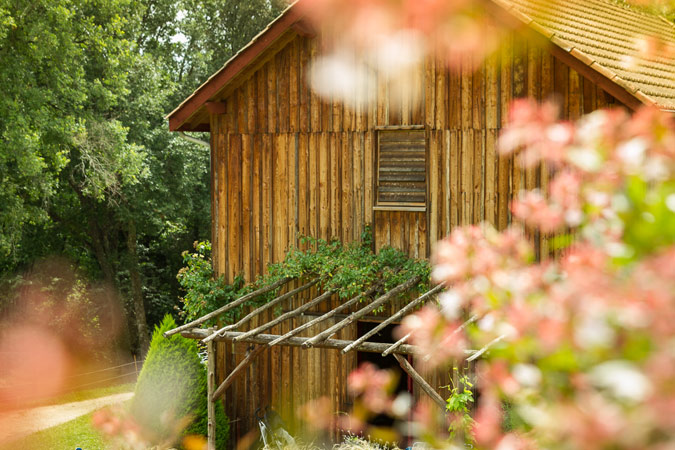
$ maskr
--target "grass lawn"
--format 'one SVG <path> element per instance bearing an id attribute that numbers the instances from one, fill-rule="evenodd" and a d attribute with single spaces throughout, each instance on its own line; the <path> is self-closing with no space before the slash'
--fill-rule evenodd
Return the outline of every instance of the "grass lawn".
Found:
<path id="1" fill-rule="evenodd" d="M 105 443 L 97 431 L 92 428 L 91 421 L 93 413 L 89 413 L 71 421 L 33 434 L 24 438 L 9 443 L 0 447 L 0 450 L 35 450 L 39 449 L 50 450 L 75 450 L 78 446 L 84 450 L 99 450 L 105 448 Z"/>

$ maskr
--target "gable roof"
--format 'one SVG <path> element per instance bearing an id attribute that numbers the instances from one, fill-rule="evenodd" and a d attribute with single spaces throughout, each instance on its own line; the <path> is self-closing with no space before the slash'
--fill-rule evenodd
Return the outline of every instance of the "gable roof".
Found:
<path id="1" fill-rule="evenodd" d="M 675 111 L 675 27 L 664 19 L 656 16 L 631 10 L 605 0 L 490 0 L 511 16 L 545 37 L 552 43 L 551 49 L 554 55 L 570 65 L 582 75 L 597 83 L 628 106 L 634 109 L 641 104 L 653 105 L 661 109 Z M 217 97 L 237 75 L 256 62 L 257 58 L 294 27 L 301 29 L 302 16 L 295 2 L 247 44 L 172 112 L 167 115 L 170 131 L 205 131 L 209 129 L 207 102 Z M 646 57 L 640 46 L 646 36 L 655 37 L 660 44 Z"/>
<path id="2" fill-rule="evenodd" d="M 563 1 L 539 0 L 493 0 L 526 24 L 545 36 L 559 48 L 626 90 L 643 103 L 656 106 L 666 110 L 675 110 L 675 27 L 663 18 L 625 8 L 605 0 L 567 0 Z M 656 40 L 660 46 L 648 55 L 643 48 L 646 37 Z"/>

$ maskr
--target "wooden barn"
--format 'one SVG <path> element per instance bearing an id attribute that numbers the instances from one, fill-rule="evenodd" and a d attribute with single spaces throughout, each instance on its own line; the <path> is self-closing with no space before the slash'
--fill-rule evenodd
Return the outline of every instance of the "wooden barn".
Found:
<path id="1" fill-rule="evenodd" d="M 674 27 L 660 18 L 628 10 L 606 0 L 569 0 L 558 4 L 545 0 L 498 0 L 485 2 L 498 19 L 516 25 L 498 52 L 488 58 L 478 70 L 449 71 L 443 61 L 427 60 L 411 78 L 418 88 L 401 94 L 383 82 L 372 85 L 370 106 L 352 108 L 320 97 L 308 85 L 305 72 L 322 47 L 321 37 L 304 20 L 297 7 L 292 5 L 168 116 L 171 131 L 209 131 L 211 137 L 213 252 L 215 270 L 229 280 L 242 273 L 249 282 L 264 272 L 268 263 L 281 260 L 300 234 L 327 239 L 356 240 L 367 224 L 372 224 L 375 248 L 391 245 L 419 258 L 429 257 L 433 243 L 447 235 L 453 227 L 487 221 L 502 229 L 510 222 L 509 203 L 520 189 L 547 186 L 548 168 L 523 169 L 512 159 L 499 158 L 494 147 L 511 99 L 527 96 L 542 100 L 554 97 L 560 101 L 564 117 L 574 119 L 599 108 L 618 106 L 633 110 L 644 104 L 675 111 L 674 58 L 664 50 L 675 45 Z M 389 316 L 400 319 L 393 305 L 384 316 L 363 315 L 340 329 L 334 344 L 304 349 L 301 340 L 343 320 L 358 307 L 335 309 L 341 304 L 335 296 L 273 324 L 265 333 L 279 337 L 318 317 L 323 318 L 282 345 L 266 346 L 274 338 L 231 339 L 277 318 L 268 308 L 235 330 L 224 332 L 211 340 L 210 367 L 215 370 L 210 393 L 224 394 L 226 411 L 231 420 L 232 443 L 255 426 L 255 409 L 270 404 L 290 423 L 296 408 L 319 395 L 330 397 L 335 411 L 348 411 L 350 404 L 345 379 L 361 358 L 363 342 L 347 353 L 339 351 Z M 282 309 L 293 312 L 321 294 L 301 280 L 291 280 L 282 292 L 289 292 Z M 646 34 L 659 36 L 662 54 L 640 55 L 638 40 Z M 547 236 L 531 236 L 540 258 L 550 254 Z M 200 339 L 213 333 L 196 328 L 201 322 L 180 328 L 185 335 Z M 446 383 L 441 374 L 426 378 L 435 389 Z M 389 347 L 369 335 L 372 353 Z M 242 375 L 221 385 L 237 365 Z M 251 344 L 262 344 L 246 356 Z M 420 390 L 416 384 L 411 388 L 416 398 Z M 402 94 L 403 102 L 390 100 Z"/>

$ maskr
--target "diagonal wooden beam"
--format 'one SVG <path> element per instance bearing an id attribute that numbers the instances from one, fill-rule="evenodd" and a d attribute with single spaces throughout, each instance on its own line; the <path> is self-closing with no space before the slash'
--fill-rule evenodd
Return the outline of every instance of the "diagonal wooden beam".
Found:
<path id="1" fill-rule="evenodd" d="M 371 330 L 366 333 L 357 339 L 351 344 L 343 349 L 342 352 L 346 353 L 353 349 L 357 345 L 371 337 L 390 324 L 399 319 L 418 305 L 439 292 L 445 287 L 441 284 L 432 289 L 409 303 L 407 305 Z"/>
<path id="2" fill-rule="evenodd" d="M 309 347 L 313 346 L 319 342 L 326 339 L 345 327 L 377 308 L 392 300 L 402 293 L 411 288 L 421 280 L 421 276 L 417 275 L 387 292 L 374 301 L 363 308 L 353 313 L 345 319 L 310 339 L 304 344 L 305 347 Z"/>
<path id="3" fill-rule="evenodd" d="M 382 354 L 382 356 L 387 356 L 396 350 L 398 347 L 407 342 L 408 338 L 410 337 L 412 333 L 410 331 L 395 343 L 388 347 Z"/>
<path id="4" fill-rule="evenodd" d="M 423 378 L 413 367 L 407 360 L 406 358 L 398 354 L 394 354 L 394 356 L 397 360 L 402 368 L 418 385 L 443 411 L 446 411 L 446 402 L 442 398 Z"/>
<path id="5" fill-rule="evenodd" d="M 168 337 L 186 330 L 191 329 L 213 318 L 242 304 L 251 299 L 264 294 L 275 289 L 292 280 L 292 278 L 288 277 L 280 280 L 270 285 L 264 287 L 245 295 L 234 301 L 225 305 L 222 307 L 188 323 L 163 333 L 163 337 Z"/>
<path id="6" fill-rule="evenodd" d="M 369 290 L 358 295 L 328 312 L 306 323 L 301 325 L 276 339 L 268 344 L 269 347 L 279 344 L 289 338 L 323 321 L 332 317 L 347 308 L 358 302 L 363 298 L 368 296 L 375 292 L 382 284 L 379 283 L 369 289 Z"/>
<path id="7" fill-rule="evenodd" d="M 321 278 L 317 278 L 309 282 L 274 299 L 267 303 L 252 311 L 240 320 L 234 324 L 231 324 L 221 328 L 203 340 L 204 344 L 212 340 L 218 335 L 224 331 L 234 330 L 250 320 L 257 315 L 283 301 L 292 297 L 298 293 L 307 289 L 313 286 L 319 282 Z"/>
<path id="8" fill-rule="evenodd" d="M 268 347 L 261 345 L 250 351 L 249 351 L 247 355 L 235 368 L 226 378 L 221 384 L 215 391 L 212 396 L 213 400 L 214 401 L 221 397 L 225 392 L 228 387 L 232 384 L 236 377 L 246 369 L 255 359 L 258 355 L 264 351 Z"/>
<path id="9" fill-rule="evenodd" d="M 272 320 L 252 330 L 246 332 L 233 339 L 235 341 L 240 341 L 242 340 L 260 333 L 290 318 L 298 316 L 310 308 L 325 300 L 330 298 L 337 291 L 328 291 L 319 296 L 307 303 Z"/>

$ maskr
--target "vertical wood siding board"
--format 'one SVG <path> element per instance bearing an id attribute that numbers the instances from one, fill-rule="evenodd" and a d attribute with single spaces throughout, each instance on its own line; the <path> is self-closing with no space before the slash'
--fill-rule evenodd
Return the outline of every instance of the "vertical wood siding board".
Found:
<path id="1" fill-rule="evenodd" d="M 513 99 L 514 83 L 514 37 L 512 32 L 506 39 L 505 45 L 502 46 L 501 53 L 501 119 L 502 125 L 506 124 L 508 120 L 508 113 L 511 101 Z M 498 194 L 499 202 L 499 213 L 500 229 L 504 229 L 507 225 L 509 221 L 510 186 L 511 178 L 511 169 L 513 157 L 499 159 L 499 190 Z"/>
<path id="2" fill-rule="evenodd" d="M 500 91 L 501 125 L 503 126 L 507 124 L 510 104 L 512 97 L 513 63 L 513 38 L 512 33 L 504 37 L 505 41 L 500 50 L 499 53 L 501 65 L 500 70 Z"/>
<path id="3" fill-rule="evenodd" d="M 569 71 L 569 119 L 576 120 L 581 117 L 583 104 L 582 99 L 582 92 L 580 76 L 575 70 L 571 69 Z"/>
<path id="4" fill-rule="evenodd" d="M 264 267 L 266 272 L 268 264 L 273 261 L 274 255 L 273 251 L 274 245 L 274 201 L 275 197 L 274 192 L 274 165 L 273 161 L 274 155 L 272 139 L 272 134 L 265 134 L 263 137 L 263 149 L 264 153 L 263 168 L 263 212 L 264 240 L 263 248 L 264 256 Z"/>
<path id="5" fill-rule="evenodd" d="M 230 204 L 228 209 L 229 227 L 229 258 L 230 262 L 229 279 L 231 280 L 242 271 L 241 260 L 242 245 L 240 240 L 241 232 L 241 145 L 241 135 L 235 134 L 230 135 L 229 170 L 228 196 L 230 197 Z"/>
<path id="6" fill-rule="evenodd" d="M 550 100 L 554 90 L 554 85 L 553 56 L 546 50 L 541 51 L 541 90 L 540 97 L 542 101 Z"/>
<path id="7" fill-rule="evenodd" d="M 409 70 L 403 70 L 400 76 L 402 80 L 399 84 L 399 92 L 401 107 L 401 113 L 400 121 L 401 125 L 409 125 L 411 122 L 411 106 L 412 94 L 414 91 L 412 72 Z"/>
<path id="8" fill-rule="evenodd" d="M 218 192 L 218 168 L 217 164 L 218 148 L 218 121 L 216 115 L 211 114 L 209 119 L 211 132 L 209 137 L 210 145 L 210 155 L 209 153 L 210 163 L 209 165 L 210 169 L 210 203 L 212 219 L 211 223 L 212 255 L 212 262 L 214 270 L 217 274 L 219 261 L 218 248 L 219 239 L 218 238 L 218 203 L 219 199 Z"/>
<path id="9" fill-rule="evenodd" d="M 554 69 L 555 83 L 554 87 L 555 91 L 558 96 L 561 103 L 562 110 L 564 117 L 569 117 L 569 92 L 568 88 L 569 82 L 569 67 L 556 58 L 554 65 Z"/>
<path id="10" fill-rule="evenodd" d="M 298 223 L 298 232 L 305 236 L 309 236 L 308 212 L 309 208 L 308 201 L 309 190 L 308 175 L 308 135 L 305 133 L 300 133 L 299 137 L 298 166 L 297 177 L 298 199 L 297 205 Z M 303 246 L 303 250 L 307 249 Z"/>
<path id="11" fill-rule="evenodd" d="M 290 92 L 292 83 L 291 76 L 291 56 L 292 46 L 289 45 L 282 51 L 278 55 L 281 61 L 282 68 L 279 74 L 278 82 L 280 103 L 279 108 L 279 114 L 280 118 L 279 123 L 279 131 L 287 134 L 290 130 L 291 102 L 291 97 Z"/>
<path id="12" fill-rule="evenodd" d="M 381 126 L 387 125 L 388 122 L 387 111 L 389 101 L 388 100 L 388 93 L 387 88 L 386 81 L 379 73 L 376 80 L 377 86 L 377 99 L 376 103 L 377 109 L 377 118 L 376 125 Z"/>
<path id="13" fill-rule="evenodd" d="M 319 148 L 319 206 L 318 211 L 320 238 L 325 239 L 329 239 L 329 228 L 330 212 L 328 179 L 330 174 L 329 169 L 330 145 L 327 132 L 320 135 Z"/>
<path id="14" fill-rule="evenodd" d="M 290 43 L 289 70 L 289 109 L 290 113 L 289 124 L 289 131 L 293 133 L 299 131 L 299 107 L 300 103 L 299 82 L 300 43 L 301 37 L 297 37 Z"/>
<path id="15" fill-rule="evenodd" d="M 310 130 L 313 132 L 318 132 L 321 128 L 321 100 L 315 91 L 311 88 L 309 89 L 310 95 Z M 309 62 L 314 61 L 318 52 L 317 45 L 317 39 L 311 39 L 308 44 L 309 46 Z M 308 78 L 309 84 L 311 87 L 311 79 Z"/>
<path id="16" fill-rule="evenodd" d="M 485 108 L 485 122 L 487 130 L 494 129 L 500 128 L 499 96 L 500 80 L 499 63 L 497 59 L 497 55 L 493 54 L 488 57 L 486 64 L 485 75 L 486 73 L 485 88 L 486 101 Z"/>
<path id="17" fill-rule="evenodd" d="M 583 77 L 580 77 L 580 81 L 582 88 L 583 107 L 582 114 L 588 114 L 594 110 L 593 105 L 593 96 L 592 94 L 593 90 L 593 86 L 591 82 L 587 79 Z"/>
<path id="18" fill-rule="evenodd" d="M 462 129 L 462 215 L 462 225 L 469 225 L 473 220 L 473 158 L 474 148 L 473 130 Z"/>
<path id="19" fill-rule="evenodd" d="M 485 132 L 481 129 L 473 130 L 474 134 L 473 177 L 473 223 L 478 224 L 484 221 L 485 214 L 484 211 L 484 195 L 485 147 Z"/>
<path id="20" fill-rule="evenodd" d="M 401 87 L 401 83 L 399 80 L 389 79 L 387 81 L 388 103 L 388 118 L 387 125 L 401 125 L 402 100 L 401 97 L 402 92 Z"/>
<path id="21" fill-rule="evenodd" d="M 268 122 L 267 129 L 268 133 L 277 133 L 277 119 L 278 115 L 277 106 L 277 100 L 276 59 L 272 57 L 267 65 L 267 107 L 267 118 Z"/>
<path id="22" fill-rule="evenodd" d="M 299 45 L 298 72 L 298 89 L 300 97 L 299 116 L 299 128 L 301 132 L 306 132 L 310 131 L 310 96 L 311 96 L 308 79 L 306 74 L 309 64 L 309 38 L 302 38 Z"/>
<path id="23" fill-rule="evenodd" d="M 308 174 L 308 192 L 309 214 L 309 228 L 308 232 L 309 236 L 315 237 L 319 236 L 318 229 L 318 224 L 317 209 L 319 181 L 318 180 L 319 171 L 318 166 L 319 153 L 318 140 L 319 136 L 314 133 L 308 135 L 309 140 L 308 161 L 309 165 Z"/>
<path id="24" fill-rule="evenodd" d="M 498 130 L 491 128 L 486 131 L 485 158 L 485 219 L 494 226 L 497 227 L 496 218 L 496 199 L 495 184 L 497 173 L 497 154 L 496 149 L 498 134 Z"/>
<path id="25" fill-rule="evenodd" d="M 435 102 L 435 67 L 436 61 L 435 56 L 429 56 L 425 59 L 424 84 L 424 97 L 423 101 L 424 105 L 424 123 L 428 129 L 435 128 L 434 112 Z"/>
<path id="26" fill-rule="evenodd" d="M 291 152 L 289 135 L 280 133 L 276 138 L 278 155 L 278 161 L 280 165 L 279 172 L 278 185 L 276 189 L 280 193 L 279 210 L 279 216 L 274 219 L 278 220 L 280 233 L 278 236 L 279 242 L 277 247 L 279 251 L 276 257 L 277 262 L 283 260 L 287 251 L 289 242 L 288 228 L 290 220 L 289 200 L 292 196 L 290 189 L 289 177 L 291 157 L 290 152 Z"/>
<path id="27" fill-rule="evenodd" d="M 374 160 L 373 131 L 368 131 L 362 135 L 361 145 L 363 149 L 364 171 L 364 208 L 364 222 L 370 224 L 374 233 L 374 217 L 373 213 L 374 197 Z"/>
<path id="28" fill-rule="evenodd" d="M 342 210 L 340 223 L 342 228 L 342 242 L 348 242 L 352 240 L 354 210 L 355 206 L 353 202 L 352 185 L 353 170 L 352 163 L 353 150 L 351 146 L 352 141 L 351 137 L 352 133 L 343 132 L 341 135 L 341 145 L 340 149 L 341 163 Z"/>
<path id="29" fill-rule="evenodd" d="M 267 70 L 267 64 L 265 64 L 257 71 L 255 75 L 257 87 L 256 105 L 257 109 L 256 116 L 256 132 L 261 133 L 266 132 L 267 128 Z"/>
<path id="30" fill-rule="evenodd" d="M 523 36 L 517 36 L 514 42 L 514 52 L 513 75 L 513 97 L 518 98 L 525 97 L 527 94 L 528 79 L 527 65 L 527 42 Z"/>
<path id="31" fill-rule="evenodd" d="M 262 150 L 261 135 L 257 133 L 251 137 L 253 142 L 252 163 L 252 214 L 253 232 L 252 236 L 253 264 L 254 278 L 262 274 L 262 237 L 261 228 L 262 206 L 262 200 L 261 159 Z"/>
<path id="32" fill-rule="evenodd" d="M 466 130 L 473 127 L 474 102 L 476 101 L 473 97 L 473 81 L 470 66 L 470 61 L 467 61 L 468 57 L 464 57 L 461 62 L 461 129 Z"/>
<path id="33" fill-rule="evenodd" d="M 479 130 L 483 130 L 485 127 L 486 103 L 486 88 L 485 83 L 486 71 L 485 64 L 481 64 L 477 69 L 473 71 L 472 77 L 473 99 L 472 103 L 473 109 L 473 128 Z"/>
<path id="34" fill-rule="evenodd" d="M 332 132 L 337 132 L 342 131 L 343 127 L 344 109 L 344 105 L 340 99 L 333 96 L 331 100 L 332 117 L 331 128 Z"/>
<path id="35" fill-rule="evenodd" d="M 413 89 L 411 93 L 411 112 L 410 123 L 416 125 L 424 125 L 424 103 L 423 105 L 425 88 L 424 81 L 424 74 L 425 68 L 423 63 L 416 66 L 413 71 L 412 83 Z"/>
<path id="36" fill-rule="evenodd" d="M 330 237 L 341 238 L 341 197 L 341 160 L 340 156 L 341 150 L 341 135 L 338 133 L 331 133 L 330 156 L 330 186 L 329 190 L 330 196 L 330 223 L 331 231 Z"/>
<path id="37" fill-rule="evenodd" d="M 401 224 L 401 212 L 395 211 L 390 212 L 390 240 L 392 247 L 399 249 L 403 249 L 402 244 L 401 235 L 402 237 Z"/>
<path id="38" fill-rule="evenodd" d="M 439 205 L 440 207 L 439 195 L 442 191 L 442 186 L 439 179 L 439 155 L 441 148 L 442 140 L 439 142 L 442 137 L 442 131 L 427 131 L 429 136 L 428 140 L 429 144 L 429 182 L 430 192 L 428 204 L 428 209 L 430 220 L 431 243 L 435 243 L 438 238 L 438 222 L 440 218 Z"/>
<path id="39" fill-rule="evenodd" d="M 446 131 L 443 148 L 444 152 L 445 180 L 445 199 L 444 204 L 449 207 L 448 213 L 444 214 L 445 227 L 441 230 L 444 236 L 450 234 L 450 229 L 460 225 L 460 219 L 461 205 L 460 198 L 461 192 L 460 187 L 461 177 L 460 179 L 461 143 L 461 130 Z"/>
<path id="40" fill-rule="evenodd" d="M 251 144 L 250 135 L 246 134 L 242 136 L 242 152 L 240 169 L 242 178 L 241 187 L 241 209 L 242 213 L 241 218 L 242 225 L 240 239 L 242 246 L 242 268 L 247 283 L 253 281 L 253 275 L 251 265 L 253 260 L 252 245 L 252 223 L 251 219 L 252 213 L 252 201 Z"/>
<path id="41" fill-rule="evenodd" d="M 353 185 L 354 217 L 352 222 L 353 236 L 353 240 L 359 240 L 360 235 L 364 228 L 364 212 L 365 208 L 364 203 L 364 154 L 362 144 L 363 132 L 356 132 L 351 135 L 351 140 L 353 159 Z"/>
<path id="42" fill-rule="evenodd" d="M 447 100 L 448 96 L 447 89 L 447 73 L 448 71 L 445 65 L 437 65 L 435 76 L 436 76 L 435 92 L 436 96 L 435 101 L 435 117 L 434 121 L 436 129 L 444 129 L 446 122 Z"/>
<path id="43" fill-rule="evenodd" d="M 229 156 L 230 143 L 229 140 L 229 135 L 221 132 L 220 137 L 222 140 L 222 150 L 220 162 L 220 179 L 221 177 L 219 198 L 222 200 L 221 204 L 222 208 L 219 212 L 219 221 L 221 225 L 220 236 L 224 237 L 221 239 L 219 252 L 222 256 L 221 261 L 221 271 L 227 282 L 230 282 L 229 275 L 229 222 L 227 212 L 230 206 L 230 200 L 228 188 Z"/>
<path id="44" fill-rule="evenodd" d="M 255 132 L 256 122 L 256 111 L 257 111 L 255 102 L 256 100 L 256 86 L 255 79 L 254 75 L 251 75 L 245 84 L 245 91 L 246 113 L 246 133 L 251 133 Z"/>
<path id="45" fill-rule="evenodd" d="M 294 246 L 298 246 L 299 222 L 299 210 L 298 206 L 300 193 L 299 176 L 299 133 L 293 133 L 288 136 L 289 141 L 287 144 L 289 161 L 288 162 L 289 200 L 289 207 L 287 216 L 289 233 L 287 242 Z M 286 250 L 289 250 L 288 243 Z"/>

